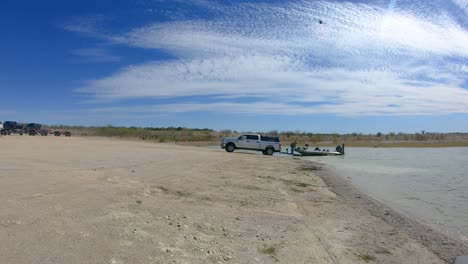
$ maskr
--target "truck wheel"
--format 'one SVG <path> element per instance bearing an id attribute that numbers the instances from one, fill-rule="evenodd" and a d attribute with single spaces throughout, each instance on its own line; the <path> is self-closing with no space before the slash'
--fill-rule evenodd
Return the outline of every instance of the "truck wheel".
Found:
<path id="1" fill-rule="evenodd" d="M 228 144 L 227 146 L 226 144 L 225 150 L 228 152 L 233 152 L 235 148 L 234 144 Z"/>
<path id="2" fill-rule="evenodd" d="M 270 148 L 266 148 L 268 149 L 265 149 L 264 153 L 267 155 L 273 155 L 274 151 L 274 149 Z"/>

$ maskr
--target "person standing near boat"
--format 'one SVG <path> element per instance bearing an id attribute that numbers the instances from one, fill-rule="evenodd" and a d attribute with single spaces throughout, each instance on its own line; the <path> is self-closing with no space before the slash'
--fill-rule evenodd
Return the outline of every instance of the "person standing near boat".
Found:
<path id="1" fill-rule="evenodd" d="M 290 146 L 291 150 L 291 155 L 294 155 L 294 151 L 296 147 L 297 143 L 295 140 L 294 142 L 292 142 Z"/>

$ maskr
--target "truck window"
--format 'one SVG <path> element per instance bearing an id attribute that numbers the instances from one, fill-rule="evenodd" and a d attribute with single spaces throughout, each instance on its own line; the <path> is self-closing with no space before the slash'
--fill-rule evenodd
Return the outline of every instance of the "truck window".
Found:
<path id="1" fill-rule="evenodd" d="M 250 140 L 259 140 L 258 135 L 247 135 L 247 139 Z"/>
<path id="2" fill-rule="evenodd" d="M 247 138 L 247 136 L 245 135 L 240 136 L 238 139 L 241 140 L 246 140 Z"/>
<path id="3" fill-rule="evenodd" d="M 279 138 L 278 137 L 274 137 L 262 136 L 261 139 L 263 141 L 275 142 L 279 142 Z"/>

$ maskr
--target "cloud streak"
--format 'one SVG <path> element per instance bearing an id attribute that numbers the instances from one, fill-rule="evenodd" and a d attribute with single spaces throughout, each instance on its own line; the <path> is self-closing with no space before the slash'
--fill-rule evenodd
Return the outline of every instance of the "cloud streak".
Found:
<path id="1" fill-rule="evenodd" d="M 424 10 L 424 6 L 407 8 L 396 6 L 391 13 L 387 7 L 347 2 L 312 2 L 305 1 L 282 5 L 244 3 L 226 7 L 212 4 L 210 9 L 213 13 L 211 19 L 201 18 L 188 21 L 177 21 L 151 24 L 117 35 L 102 36 L 106 41 L 138 48 L 162 50 L 178 58 L 170 61 L 155 61 L 129 66 L 107 77 L 89 81 L 77 91 L 90 95 L 94 100 L 115 101 L 144 98 L 178 98 L 192 96 L 203 96 L 217 102 L 206 104 L 195 102 L 180 102 L 171 105 L 145 106 L 150 111 L 174 112 L 201 111 L 223 111 L 235 113 L 282 114 L 390 115 L 467 113 L 468 91 L 463 85 L 467 78 L 468 32 L 445 11 Z M 241 100 L 254 97 L 256 102 L 247 104 Z M 318 23 L 319 18 L 326 23 Z M 209 3 L 203 2 L 203 8 Z"/>
<path id="2" fill-rule="evenodd" d="M 101 48 L 85 48 L 81 49 L 75 49 L 70 51 L 70 55 L 71 54 L 79 58 L 80 61 L 87 62 L 101 63 L 106 62 L 116 62 L 121 60 L 120 56 L 113 55 L 109 50 Z"/>
<path id="3" fill-rule="evenodd" d="M 468 14 L 468 0 L 452 0 L 454 3 L 456 5 L 462 10 L 466 13 L 464 14 Z"/>

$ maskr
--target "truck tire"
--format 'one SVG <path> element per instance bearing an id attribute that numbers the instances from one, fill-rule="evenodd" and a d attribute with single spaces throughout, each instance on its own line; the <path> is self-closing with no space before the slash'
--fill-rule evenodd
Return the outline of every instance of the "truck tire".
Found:
<path id="1" fill-rule="evenodd" d="M 233 152 L 235 149 L 235 145 L 231 143 L 230 143 L 225 146 L 225 150 L 228 152 Z"/>
<path id="2" fill-rule="evenodd" d="M 267 155 L 273 155 L 274 151 L 274 149 L 272 148 L 266 148 L 264 152 L 266 156 Z"/>

